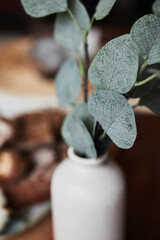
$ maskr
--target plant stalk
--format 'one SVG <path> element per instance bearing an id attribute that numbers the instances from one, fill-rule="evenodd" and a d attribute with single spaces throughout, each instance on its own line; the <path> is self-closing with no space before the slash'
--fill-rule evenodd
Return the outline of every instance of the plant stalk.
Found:
<path id="1" fill-rule="evenodd" d="M 84 99 L 85 100 L 83 101 L 87 103 L 88 99 L 88 74 L 89 60 L 88 45 L 87 41 L 85 41 L 84 44 L 84 69 L 83 84 Z"/>
<path id="2" fill-rule="evenodd" d="M 88 32 L 91 30 L 93 23 L 95 19 L 94 14 L 93 17 L 91 19 L 89 28 Z"/>
<path id="3" fill-rule="evenodd" d="M 84 75 L 84 68 L 83 61 L 79 52 L 77 52 L 77 56 L 79 65 L 79 69 L 81 77 L 81 79 Z"/>
<path id="4" fill-rule="evenodd" d="M 79 28 L 82 33 L 83 34 L 84 34 L 84 30 L 82 28 L 74 15 L 70 9 L 68 8 L 67 10 L 70 16 L 76 24 L 78 28 Z"/>
<path id="5" fill-rule="evenodd" d="M 134 87 L 140 86 L 145 84 L 150 81 L 156 77 L 157 77 L 158 74 L 156 73 L 152 75 L 146 79 L 140 82 L 134 84 Z"/>
<path id="6" fill-rule="evenodd" d="M 145 61 L 141 67 L 141 68 L 139 72 L 139 78 L 145 69 L 147 65 L 147 61 Z"/>
<path id="7" fill-rule="evenodd" d="M 84 50 L 84 69 L 83 82 L 82 87 L 83 85 L 84 98 L 84 102 L 86 102 L 87 104 L 88 98 L 88 74 L 89 60 L 88 45 L 87 41 L 88 31 L 83 30 L 75 17 L 71 10 L 68 8 L 67 10 L 69 14 L 78 27 L 82 33 L 83 34 Z M 91 26 L 92 26 L 94 19 L 93 17 L 91 24 Z M 82 66 L 80 66 L 81 68 L 82 71 Z M 81 65 L 81 62 L 80 63 Z"/>

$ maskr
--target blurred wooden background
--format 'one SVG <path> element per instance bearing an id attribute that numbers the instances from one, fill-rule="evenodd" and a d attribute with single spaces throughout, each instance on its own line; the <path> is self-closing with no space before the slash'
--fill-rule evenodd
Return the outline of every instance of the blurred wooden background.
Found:
<path id="1" fill-rule="evenodd" d="M 120 165 L 125 173 L 127 184 L 127 196 L 128 202 L 127 206 L 126 233 L 126 240 L 160 240 L 160 181 L 160 149 L 159 145 L 160 129 L 160 117 L 153 114 L 139 109 L 136 114 L 136 118 L 138 129 L 138 136 L 135 144 L 133 148 L 129 150 L 116 150 L 116 160 Z M 28 47 L 32 42 L 31 38 L 27 38 L 19 39 L 15 42 L 4 43 L 0 47 L 1 54 L 0 63 L 0 89 L 5 90 L 19 94 L 25 92 L 26 94 L 33 93 L 47 95 L 51 95 L 55 93 L 52 82 L 45 79 L 38 71 L 32 59 L 28 59 Z M 55 17 L 49 17 L 39 20 L 31 18 L 24 13 L 19 0 L 7 0 L 0 2 L 0 40 L 6 34 L 14 33 L 16 36 L 20 34 L 26 37 L 29 33 L 33 38 L 33 34 L 52 34 L 52 22 Z M 100 26 L 108 35 L 104 34 L 104 38 L 110 38 L 126 32 L 130 27 L 135 19 L 146 13 L 151 13 L 151 8 L 152 0 L 148 1 L 132 0 L 119 0 L 113 11 L 113 15 L 109 17 L 108 22 L 103 22 Z M 48 240 L 52 240 L 51 216 L 49 216 L 39 224 L 20 236 L 14 238 L 14 240 L 40 240 L 44 239 Z M 87 5 L 92 13 L 94 5 L 97 1 L 86 0 L 82 1 Z"/>
<path id="2" fill-rule="evenodd" d="M 136 113 L 136 119 L 138 127 L 138 136 L 135 144 L 133 148 L 125 151 L 116 149 L 116 161 L 119 163 L 123 170 L 126 178 L 127 188 L 127 203 L 126 210 L 127 208 L 126 227 L 126 235 L 125 240 L 160 240 L 160 190 L 160 154 L 159 143 L 160 129 L 159 125 L 160 121 L 160 117 L 151 114 L 141 113 Z M 31 240 L 29 239 L 38 240 L 52 240 L 52 233 L 51 218 L 49 215 L 48 217 L 25 233 L 17 237 L 13 238 L 13 240 Z"/>

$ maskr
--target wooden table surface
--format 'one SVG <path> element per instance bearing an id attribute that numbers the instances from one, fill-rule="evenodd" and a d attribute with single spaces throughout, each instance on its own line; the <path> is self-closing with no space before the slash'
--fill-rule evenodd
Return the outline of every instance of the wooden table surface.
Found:
<path id="1" fill-rule="evenodd" d="M 26 94 L 32 95 L 49 96 L 55 94 L 55 90 L 53 85 L 53 81 L 49 81 L 43 76 L 39 70 L 35 61 L 30 53 L 34 43 L 33 37 L 19 37 L 21 38 L 14 39 L 0 44 L 0 90 L 2 90 L 10 93 L 19 95 Z"/>
<path id="2" fill-rule="evenodd" d="M 26 37 L 19 37 L 21 38 L 14 39 L 0 44 L 0 51 L 1 55 L 0 62 L 0 90 L 9 93 L 20 95 L 27 94 L 39 96 L 52 96 L 55 92 L 52 81 L 48 81 L 40 74 L 38 69 L 37 69 L 33 59 L 32 59 L 30 54 L 30 50 L 33 44 L 33 39 Z M 53 240 L 52 236 L 51 217 L 52 216 L 48 216 L 36 225 L 29 229 L 25 232 L 19 235 L 14 237 L 8 238 L 10 240 Z"/>

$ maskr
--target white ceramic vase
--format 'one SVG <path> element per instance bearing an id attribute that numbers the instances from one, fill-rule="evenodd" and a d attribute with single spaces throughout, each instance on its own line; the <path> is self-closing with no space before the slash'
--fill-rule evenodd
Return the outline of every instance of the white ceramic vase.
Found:
<path id="1" fill-rule="evenodd" d="M 63 161 L 57 168 L 53 175 L 51 188 L 53 221 L 54 236 L 54 240 L 124 240 L 124 217 L 125 195 L 125 186 L 123 174 L 117 164 L 111 160 L 106 155 L 98 159 L 89 159 L 81 158 L 75 154 L 72 148 L 69 148 L 68 153 L 68 158 Z"/>

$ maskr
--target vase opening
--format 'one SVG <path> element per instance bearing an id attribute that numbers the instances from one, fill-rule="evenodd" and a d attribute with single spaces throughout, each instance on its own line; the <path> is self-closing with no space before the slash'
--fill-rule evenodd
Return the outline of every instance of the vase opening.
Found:
<path id="1" fill-rule="evenodd" d="M 95 165 L 99 165 L 106 161 L 107 159 L 108 153 L 106 153 L 98 158 L 97 159 L 91 158 L 84 158 L 77 155 L 74 151 L 73 147 L 69 147 L 68 149 L 68 153 L 69 159 L 70 159 L 75 162 L 79 164 L 86 165 L 91 165 L 89 166 Z"/>

